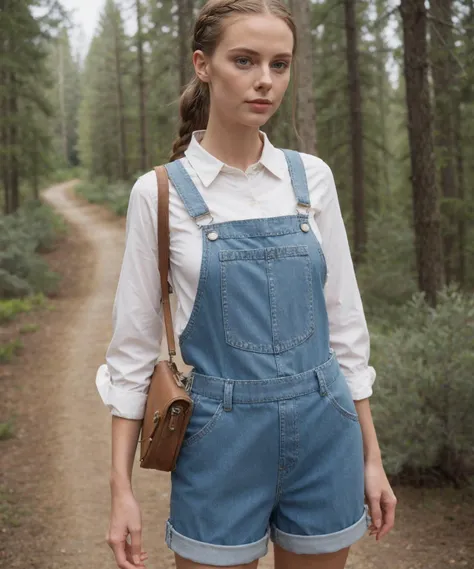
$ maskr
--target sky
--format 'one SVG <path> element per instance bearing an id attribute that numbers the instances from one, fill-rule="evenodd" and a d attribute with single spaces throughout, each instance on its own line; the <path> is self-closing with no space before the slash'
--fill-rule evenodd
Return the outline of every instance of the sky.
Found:
<path id="1" fill-rule="evenodd" d="M 62 5 L 71 13 L 71 19 L 74 24 L 74 28 L 71 34 L 73 43 L 75 48 L 79 50 L 83 58 L 87 52 L 88 47 L 93 36 L 103 4 L 103 3 L 96 0 L 61 0 Z"/>
<path id="2" fill-rule="evenodd" d="M 85 56 L 98 23 L 99 17 L 106 0 L 61 0 L 62 5 L 71 13 L 71 17 L 74 27 L 71 33 L 71 37 L 74 48 L 80 51 L 82 60 Z M 122 9 L 122 15 L 125 21 L 127 31 L 134 28 L 134 9 L 126 10 Z"/>
<path id="3" fill-rule="evenodd" d="M 71 17 L 74 26 L 71 32 L 71 37 L 73 48 L 79 51 L 81 59 L 84 60 L 98 23 L 99 17 L 106 0 L 60 0 L 64 7 L 70 12 L 72 12 Z M 122 16 L 125 21 L 125 28 L 128 33 L 133 33 L 135 30 L 135 13 L 133 7 L 133 2 L 122 2 Z M 394 36 L 393 32 L 387 30 L 388 35 L 389 45 Z M 395 80 L 395 67 L 390 65 L 392 70 L 390 79 Z M 127 10 L 123 8 L 124 4 L 130 6 Z"/>

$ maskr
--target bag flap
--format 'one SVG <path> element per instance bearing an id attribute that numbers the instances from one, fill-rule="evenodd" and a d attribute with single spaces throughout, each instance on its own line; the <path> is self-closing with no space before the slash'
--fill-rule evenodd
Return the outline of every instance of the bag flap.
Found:
<path id="1" fill-rule="evenodd" d="M 161 361 L 156 366 L 150 384 L 142 427 L 142 439 L 149 438 L 156 429 L 157 425 L 156 417 L 158 420 L 158 425 L 162 423 L 164 418 L 169 412 L 169 408 L 178 401 L 184 408 L 185 414 L 192 405 L 192 400 L 183 387 L 178 385 L 179 378 L 179 374 L 176 369 L 173 369 L 168 361 Z"/>

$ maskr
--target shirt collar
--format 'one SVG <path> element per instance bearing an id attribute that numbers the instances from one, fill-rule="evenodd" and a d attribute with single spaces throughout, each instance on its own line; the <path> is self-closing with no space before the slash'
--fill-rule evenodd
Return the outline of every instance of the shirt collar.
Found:
<path id="1" fill-rule="evenodd" d="M 194 131 L 189 145 L 184 154 L 197 174 L 205 187 L 209 187 L 221 171 L 226 165 L 208 152 L 200 145 L 200 141 L 204 137 L 205 130 Z M 284 179 L 286 168 L 286 162 L 283 154 L 273 146 L 264 132 L 260 131 L 264 143 L 262 153 L 258 163 L 262 164 L 268 171 L 280 179 Z"/>

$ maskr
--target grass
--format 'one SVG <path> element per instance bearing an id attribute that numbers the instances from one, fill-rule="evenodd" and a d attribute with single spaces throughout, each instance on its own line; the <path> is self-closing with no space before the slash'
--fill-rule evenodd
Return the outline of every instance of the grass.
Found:
<path id="1" fill-rule="evenodd" d="M 12 360 L 14 356 L 19 354 L 24 347 L 23 343 L 19 338 L 14 340 L 6 343 L 0 344 L 0 364 L 8 363 Z"/>
<path id="2" fill-rule="evenodd" d="M 26 324 L 20 327 L 20 334 L 28 334 L 36 332 L 39 328 L 39 325 L 34 323 L 29 323 L 31 324 Z"/>
<path id="3" fill-rule="evenodd" d="M 10 420 L 6 422 L 0 422 L 0 441 L 7 440 L 13 437 L 14 435 L 14 429 L 13 424 Z"/>
<path id="4" fill-rule="evenodd" d="M 0 485 L 0 524 L 3 529 L 8 528 L 16 528 L 22 526 L 22 519 L 29 512 L 23 508 L 18 506 L 18 500 L 13 490 L 9 489 L 4 485 Z"/>
<path id="5" fill-rule="evenodd" d="M 0 324 L 3 324 L 12 320 L 20 313 L 30 312 L 47 306 L 47 299 L 42 293 L 22 298 L 17 298 L 5 300 L 0 300 Z"/>

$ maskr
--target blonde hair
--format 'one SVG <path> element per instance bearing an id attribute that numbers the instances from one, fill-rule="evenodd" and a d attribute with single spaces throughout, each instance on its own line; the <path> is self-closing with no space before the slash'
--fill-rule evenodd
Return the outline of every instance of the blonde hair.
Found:
<path id="1" fill-rule="evenodd" d="M 224 19 L 236 14 L 261 14 L 268 13 L 280 18 L 286 22 L 293 34 L 294 40 L 293 54 L 296 52 L 297 40 L 297 32 L 295 23 L 287 7 L 279 0 L 209 0 L 202 8 L 195 23 L 192 47 L 192 51 L 201 50 L 209 57 L 213 54 L 217 46 L 223 30 L 223 23 Z M 206 129 L 209 118 L 210 104 L 210 94 L 208 85 L 195 76 L 181 95 L 179 109 L 181 120 L 177 137 L 173 145 L 170 161 L 176 160 L 184 156 L 184 152 L 189 145 L 193 131 Z"/>

